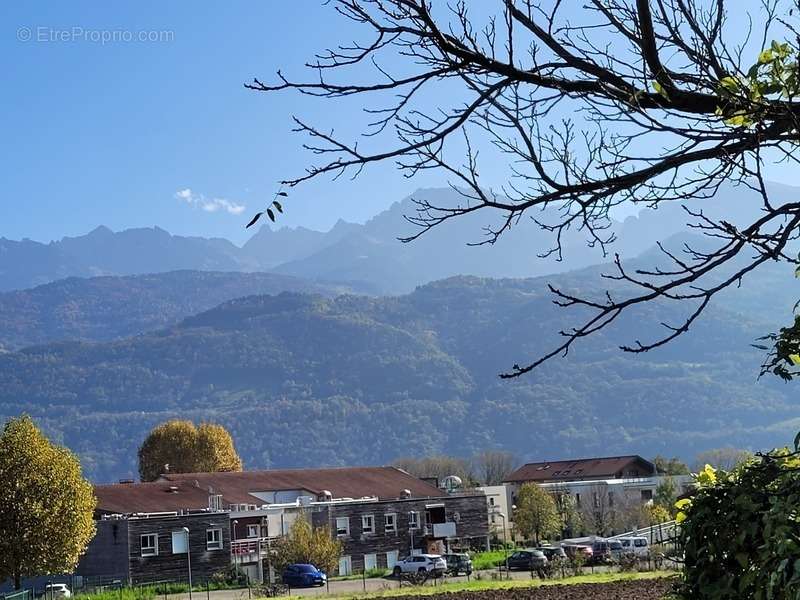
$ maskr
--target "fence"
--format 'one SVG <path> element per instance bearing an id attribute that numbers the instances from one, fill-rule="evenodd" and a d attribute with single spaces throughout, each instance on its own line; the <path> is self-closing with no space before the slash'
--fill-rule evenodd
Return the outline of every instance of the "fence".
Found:
<path id="1" fill-rule="evenodd" d="M 0 594 L 0 598 L 3 600 L 33 600 L 30 590 L 21 590 L 21 591 L 10 593 L 4 594 Z"/>

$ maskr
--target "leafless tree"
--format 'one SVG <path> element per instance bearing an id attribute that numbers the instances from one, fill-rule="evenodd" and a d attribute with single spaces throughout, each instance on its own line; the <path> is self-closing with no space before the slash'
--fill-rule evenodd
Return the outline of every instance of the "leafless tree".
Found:
<path id="1" fill-rule="evenodd" d="M 696 456 L 694 466 L 697 472 L 703 469 L 706 464 L 708 464 L 715 468 L 729 471 L 746 461 L 754 457 L 753 453 L 747 450 L 739 449 L 732 447 L 722 447 L 701 452 Z"/>
<path id="2" fill-rule="evenodd" d="M 483 485 L 500 485 L 504 480 L 515 468 L 518 462 L 512 453 L 503 451 L 485 450 L 476 455 L 473 459 L 475 473 Z"/>
<path id="3" fill-rule="evenodd" d="M 664 265 L 630 271 L 615 254 L 608 278 L 625 284 L 594 298 L 552 288 L 557 305 L 582 308 L 574 327 L 561 332 L 564 338 L 547 352 L 509 370 L 503 377 L 517 377 L 555 356 L 566 354 L 577 341 L 612 324 L 633 308 L 655 301 L 688 303 L 686 315 L 649 340 L 627 343 L 621 349 L 639 354 L 660 346 L 685 333 L 720 291 L 739 284 L 746 275 L 769 260 L 798 261 L 785 250 L 800 226 L 800 199 L 771 197 L 761 172 L 766 161 L 797 162 L 800 79 L 797 64 L 796 0 L 588 0 L 579 7 L 560 0 L 488 0 L 476 3 L 421 0 L 331 0 L 335 11 L 363 28 L 363 41 L 348 42 L 319 54 L 307 64 L 315 76 L 295 81 L 279 71 L 275 82 L 254 81 L 246 87 L 263 93 L 290 90 L 327 100 L 369 95 L 363 140 L 342 139 L 331 128 L 295 118 L 296 131 L 308 137 L 304 147 L 319 159 L 302 174 L 282 182 L 290 187 L 321 176 L 354 176 L 373 163 L 392 161 L 409 177 L 429 169 L 445 172 L 464 200 L 457 206 L 437 206 L 419 199 L 416 213 L 406 217 L 420 228 L 405 240 L 409 242 L 442 223 L 476 211 L 488 211 L 499 219 L 476 244 L 491 244 L 528 214 L 553 241 L 548 254 L 561 258 L 563 236 L 570 231 L 582 232 L 590 245 L 611 251 L 610 210 L 624 203 L 653 208 L 668 203 L 686 203 L 688 226 L 706 236 L 712 247 L 686 246 L 680 251 L 662 246 Z M 753 189 L 759 199 L 750 223 L 739 225 L 704 214 L 701 201 L 715 194 L 724 181 Z M 509 169 L 505 183 L 493 188 L 481 180 L 479 163 L 497 158 L 501 152 Z M 742 27 L 731 27 L 731 12 Z"/>
<path id="4" fill-rule="evenodd" d="M 447 477 L 452 475 L 460 477 L 465 486 L 469 486 L 474 478 L 469 461 L 461 458 L 443 455 L 419 458 L 413 457 L 398 458 L 394 461 L 393 465 L 417 477 L 426 478 L 437 478 L 440 483 Z"/>

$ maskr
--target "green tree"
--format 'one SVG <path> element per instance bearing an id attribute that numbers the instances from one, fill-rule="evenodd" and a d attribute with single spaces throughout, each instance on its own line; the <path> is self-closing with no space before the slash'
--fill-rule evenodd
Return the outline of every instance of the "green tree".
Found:
<path id="1" fill-rule="evenodd" d="M 555 501 L 552 495 L 534 483 L 527 483 L 520 487 L 517 497 L 517 507 L 514 511 L 514 523 L 522 535 L 529 539 L 533 539 L 538 546 L 541 539 L 561 533 L 562 524 Z"/>
<path id="2" fill-rule="evenodd" d="M 154 428 L 147 437 L 138 451 L 140 477 L 142 481 L 153 481 L 166 472 L 180 473 L 203 472 L 242 471 L 242 463 L 235 449 L 232 438 L 225 428 L 218 424 L 203 423 L 196 427 L 192 422 L 184 420 L 171 420 Z"/>
<path id="3" fill-rule="evenodd" d="M 307 563 L 312 564 L 327 573 L 331 573 L 336 568 L 343 549 L 341 541 L 332 537 L 330 530 L 326 527 L 312 528 L 307 516 L 300 516 L 293 523 L 288 534 L 278 539 L 272 546 L 275 567 L 281 571 L 286 565 L 294 563 Z"/>
<path id="4" fill-rule="evenodd" d="M 653 496 L 653 505 L 663 508 L 669 514 L 674 515 L 676 511 L 675 507 L 675 503 L 677 499 L 677 487 L 671 476 L 663 479 L 658 485 Z"/>
<path id="5" fill-rule="evenodd" d="M 96 501 L 91 484 L 83 478 L 79 461 L 69 450 L 51 443 L 41 432 L 30 417 L 23 416 L 7 422 L 0 437 L 0 545 L 0 582 L 12 578 L 16 589 L 20 589 L 22 577 L 69 572 L 73 571 L 79 559 L 95 532 L 93 517 Z"/>
<path id="6" fill-rule="evenodd" d="M 653 460 L 658 475 L 688 475 L 690 472 L 688 465 L 676 457 L 668 458 L 658 455 Z"/>
<path id="7" fill-rule="evenodd" d="M 691 499 L 678 501 L 679 540 L 684 559 L 681 597 L 699 600 L 727 600 L 758 599 L 792 600 L 800 597 L 800 542 L 798 538 L 797 508 L 800 503 L 800 448 L 791 450 L 784 448 L 757 457 L 740 465 L 732 472 L 706 467 L 697 474 L 698 489 Z"/>

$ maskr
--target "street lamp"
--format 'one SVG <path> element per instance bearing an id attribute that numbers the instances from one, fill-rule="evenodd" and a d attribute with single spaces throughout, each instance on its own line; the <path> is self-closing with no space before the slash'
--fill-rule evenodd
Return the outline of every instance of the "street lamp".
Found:
<path id="1" fill-rule="evenodd" d="M 514 513 L 518 507 L 514 504 L 512 504 L 511 509 L 511 513 L 509 514 L 510 526 L 509 527 L 512 539 L 512 544 L 516 550 L 516 543 L 514 527 Z"/>
<path id="2" fill-rule="evenodd" d="M 233 558 L 234 562 L 237 586 L 239 582 L 239 561 L 237 556 L 239 548 L 238 544 L 236 544 L 236 548 L 237 552 L 233 554 Z M 234 519 L 232 522 L 233 528 L 233 541 L 238 540 L 237 529 L 238 520 Z M 231 544 L 231 549 L 233 550 L 235 544 Z"/>
<path id="3" fill-rule="evenodd" d="M 503 513 L 498 511 L 496 514 L 503 519 L 503 534 L 504 552 L 505 558 L 506 578 L 509 579 L 508 555 L 507 541 L 506 528 L 506 515 Z"/>
<path id="4" fill-rule="evenodd" d="M 189 600 L 192 600 L 192 576 L 191 567 L 190 544 L 189 531 L 188 527 L 183 527 L 182 529 L 185 535 L 186 539 L 187 556 L 188 566 L 189 597 Z"/>

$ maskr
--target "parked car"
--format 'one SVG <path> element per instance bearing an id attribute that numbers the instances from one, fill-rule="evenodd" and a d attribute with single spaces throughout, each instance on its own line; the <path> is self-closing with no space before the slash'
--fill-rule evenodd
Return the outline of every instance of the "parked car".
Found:
<path id="1" fill-rule="evenodd" d="M 562 548 L 569 559 L 573 560 L 580 556 L 587 563 L 591 562 L 593 557 L 593 551 L 591 546 L 576 544 L 572 544 L 568 545 L 562 545 Z"/>
<path id="2" fill-rule="evenodd" d="M 536 548 L 543 553 L 549 562 L 558 561 L 567 559 L 567 555 L 565 551 L 562 547 L 558 546 L 544 546 L 542 547 Z"/>
<path id="3" fill-rule="evenodd" d="M 648 540 L 645 536 L 633 536 L 631 537 L 618 538 L 625 552 L 633 554 L 638 558 L 646 558 L 648 555 L 650 550 Z"/>
<path id="4" fill-rule="evenodd" d="M 297 587 L 303 587 L 322 586 L 326 584 L 327 580 L 327 575 L 312 564 L 290 564 L 284 570 L 282 574 L 282 583 L 286 585 Z"/>
<path id="5" fill-rule="evenodd" d="M 508 559 L 506 567 L 510 570 L 516 569 L 529 570 L 537 570 L 545 568 L 547 565 L 548 559 L 542 551 L 534 549 L 527 549 L 514 552 Z"/>
<path id="6" fill-rule="evenodd" d="M 52 584 L 46 584 L 42 597 L 46 599 L 55 598 L 71 598 L 71 592 L 66 584 L 62 583 L 54 583 Z"/>
<path id="7" fill-rule="evenodd" d="M 398 576 L 402 573 L 417 573 L 426 572 L 435 576 L 443 575 L 447 568 L 447 564 L 444 558 L 440 555 L 428 554 L 421 554 L 417 555 L 412 555 L 398 561 L 393 570 L 393 575 Z"/>
<path id="8" fill-rule="evenodd" d="M 589 563 L 596 565 L 606 565 L 612 562 L 614 557 L 611 552 L 611 546 L 608 540 L 595 540 L 592 544 L 592 557 Z M 622 546 L 620 543 L 620 549 Z"/>
<path id="9" fill-rule="evenodd" d="M 472 574 L 473 567 L 471 559 L 467 553 L 452 553 L 441 556 L 443 557 L 447 565 L 446 572 L 451 575 L 457 575 L 461 573 L 468 575 Z"/>
<path id="10" fill-rule="evenodd" d="M 618 562 L 626 555 L 629 554 L 624 548 L 623 544 L 618 539 L 608 540 L 610 554 L 613 561 Z"/>

